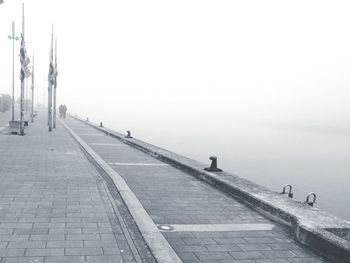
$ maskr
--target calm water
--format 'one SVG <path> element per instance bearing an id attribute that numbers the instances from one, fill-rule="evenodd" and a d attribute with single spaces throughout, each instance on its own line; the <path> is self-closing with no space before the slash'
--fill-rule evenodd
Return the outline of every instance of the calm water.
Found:
<path id="1" fill-rule="evenodd" d="M 299 125 L 284 125 L 265 122 L 235 120 L 229 123 L 223 119 L 215 122 L 210 122 L 211 117 L 204 119 L 188 118 L 184 121 L 180 118 L 168 118 L 161 120 L 145 116 L 134 121 L 117 117 L 103 115 L 105 117 L 96 119 L 104 121 L 105 125 L 121 132 L 130 129 L 134 137 L 205 163 L 209 163 L 208 156 L 213 155 L 218 156 L 218 165 L 223 169 L 267 187 L 276 192 L 280 192 L 283 186 L 288 183 L 293 185 L 294 199 L 303 202 L 309 192 L 315 192 L 317 196 L 317 207 L 337 215 L 350 221 L 350 130 L 337 128 L 335 129 L 320 125 L 307 126 Z"/>

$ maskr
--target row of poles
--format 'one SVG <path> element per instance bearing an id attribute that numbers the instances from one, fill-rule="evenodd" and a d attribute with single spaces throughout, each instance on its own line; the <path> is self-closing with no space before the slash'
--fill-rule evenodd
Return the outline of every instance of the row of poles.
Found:
<path id="1" fill-rule="evenodd" d="M 34 122 L 34 50 L 33 53 L 33 58 L 32 73 L 30 70 L 30 60 L 27 54 L 25 46 L 25 25 L 24 4 L 22 4 L 22 30 L 21 37 L 17 37 L 15 34 L 15 24 L 12 20 L 12 35 L 9 35 L 9 39 L 12 40 L 13 53 L 12 80 L 12 123 L 16 122 L 15 121 L 15 98 L 14 94 L 15 88 L 15 75 L 14 71 L 15 59 L 15 41 L 21 40 L 20 57 L 21 67 L 20 78 L 21 82 L 20 103 L 20 121 L 19 125 L 20 135 L 24 135 L 24 108 L 28 114 L 28 82 L 25 80 L 31 76 L 32 81 L 31 86 L 31 110 L 30 114 L 31 118 L 31 122 Z M 52 27 L 52 31 L 50 53 L 50 59 L 48 81 L 48 125 L 50 133 L 52 128 L 56 128 L 56 99 L 57 77 L 58 73 L 57 68 L 57 39 L 55 42 L 55 62 L 53 55 L 53 40 L 54 36 L 53 25 Z M 26 101 L 26 105 L 24 106 L 24 100 Z M 24 98 L 26 92 L 26 100 Z M 25 86 L 27 87 L 25 93 Z M 11 121 L 10 124 L 11 127 Z"/>

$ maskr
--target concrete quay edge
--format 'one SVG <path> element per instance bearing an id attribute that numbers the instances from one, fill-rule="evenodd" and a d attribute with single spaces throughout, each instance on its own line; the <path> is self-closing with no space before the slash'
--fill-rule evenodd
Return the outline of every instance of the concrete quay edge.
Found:
<path id="1" fill-rule="evenodd" d="M 112 168 L 86 143 L 63 121 L 61 121 L 63 125 L 73 138 L 81 147 L 84 153 L 94 160 L 94 165 L 98 165 L 112 180 L 126 205 L 136 223 L 136 224 L 157 262 L 162 263 L 181 263 L 181 260 L 157 227 L 148 214 L 140 202 L 122 177 Z"/>
<path id="2" fill-rule="evenodd" d="M 124 134 L 115 131 L 75 116 L 70 116 L 96 129 L 152 156 L 162 161 L 170 164 L 183 170 L 199 179 L 204 181 L 224 192 L 231 195 L 245 204 L 274 221 L 291 227 L 294 232 L 296 239 L 301 243 L 317 251 L 322 255 L 331 260 L 341 263 L 350 263 L 350 222 L 337 217 L 331 214 L 300 202 L 295 201 L 279 193 L 273 192 L 267 188 L 233 174 L 224 171 L 218 173 L 208 172 L 203 169 L 209 166 L 202 163 L 134 138 L 125 138 Z"/>

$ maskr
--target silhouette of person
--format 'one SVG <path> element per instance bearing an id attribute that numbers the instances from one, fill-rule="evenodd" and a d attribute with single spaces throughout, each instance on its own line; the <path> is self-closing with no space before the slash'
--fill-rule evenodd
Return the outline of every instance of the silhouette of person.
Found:
<path id="1" fill-rule="evenodd" d="M 63 118 L 67 118 L 66 117 L 67 108 L 65 104 L 63 106 Z"/>
<path id="2" fill-rule="evenodd" d="M 64 117 L 63 116 L 63 106 L 62 104 L 59 106 L 59 110 L 60 118 Z"/>

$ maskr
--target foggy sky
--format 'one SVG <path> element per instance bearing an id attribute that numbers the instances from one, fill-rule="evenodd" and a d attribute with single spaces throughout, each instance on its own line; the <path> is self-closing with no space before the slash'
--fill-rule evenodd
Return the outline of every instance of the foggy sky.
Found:
<path id="1" fill-rule="evenodd" d="M 232 118 L 269 120 L 298 121 L 313 120 L 346 124 L 350 116 L 349 96 L 350 76 L 350 1 L 205 1 L 106 1 L 76 0 L 72 1 L 44 0 L 29 0 L 25 2 L 26 16 L 26 41 L 29 55 L 35 48 L 37 101 L 42 103 L 46 96 L 51 23 L 53 23 L 58 40 L 58 102 L 67 104 L 69 111 L 100 119 L 106 116 L 113 117 L 125 125 L 137 121 L 154 125 L 166 124 L 168 120 L 181 124 L 185 121 L 215 119 L 226 122 Z M 17 35 L 20 35 L 21 1 L 7 0 L 0 8 L 0 93 L 11 93 L 11 80 L 12 46 L 7 37 L 11 32 L 11 21 L 15 19 Z M 16 55 L 16 97 L 19 96 L 19 60 Z M 19 40 L 16 45 L 17 54 L 20 46 Z"/>

